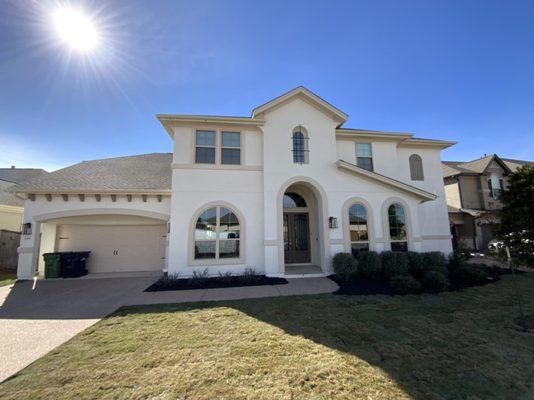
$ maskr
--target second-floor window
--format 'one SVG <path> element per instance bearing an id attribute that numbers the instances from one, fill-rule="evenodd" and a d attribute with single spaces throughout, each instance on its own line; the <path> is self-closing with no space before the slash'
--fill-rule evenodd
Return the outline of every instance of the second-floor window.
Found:
<path id="1" fill-rule="evenodd" d="M 216 160 L 216 131 L 205 131 L 199 130 L 196 131 L 195 144 L 195 162 L 203 164 L 215 164 Z"/>
<path id="2" fill-rule="evenodd" d="M 241 136 L 240 132 L 228 131 L 219 131 L 197 130 L 195 134 L 195 163 L 200 164 L 212 164 L 241 165 Z"/>
<path id="3" fill-rule="evenodd" d="M 370 143 L 356 143 L 356 162 L 357 166 L 364 169 L 369 171 L 373 171 L 372 147 Z"/>
<path id="4" fill-rule="evenodd" d="M 236 132 L 222 131 L 221 152 L 221 164 L 239 165 L 241 163 L 240 158 L 241 153 L 240 136 L 240 132 Z"/>
<path id="5" fill-rule="evenodd" d="M 306 164 L 309 162 L 308 157 L 309 150 L 308 147 L 308 137 L 306 131 L 301 125 L 293 130 L 292 139 L 292 145 L 293 159 L 294 163 L 301 164 Z"/>
<path id="6" fill-rule="evenodd" d="M 424 179 L 423 164 L 422 159 L 419 155 L 415 154 L 412 154 L 409 158 L 410 176 L 411 180 L 418 181 L 423 181 Z"/>
<path id="7" fill-rule="evenodd" d="M 487 182 L 488 182 L 488 186 L 490 193 L 489 192 L 490 197 L 497 198 L 499 197 L 503 188 L 503 180 L 498 178 L 496 175 L 491 175 Z"/>

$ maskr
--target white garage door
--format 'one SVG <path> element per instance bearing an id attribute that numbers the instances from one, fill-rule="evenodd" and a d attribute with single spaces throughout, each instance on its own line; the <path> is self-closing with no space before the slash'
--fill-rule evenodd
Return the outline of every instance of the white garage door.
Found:
<path id="1" fill-rule="evenodd" d="M 58 230 L 58 251 L 91 251 L 87 266 L 90 273 L 114 272 L 151 271 L 161 271 L 164 267 L 166 225 L 59 225 Z"/>

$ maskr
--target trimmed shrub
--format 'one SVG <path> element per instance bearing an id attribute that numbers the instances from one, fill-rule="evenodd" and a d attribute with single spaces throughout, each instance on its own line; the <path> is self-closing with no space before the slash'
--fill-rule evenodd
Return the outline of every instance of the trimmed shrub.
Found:
<path id="1" fill-rule="evenodd" d="M 340 279 L 344 281 L 349 281 L 355 279 L 357 274 L 358 268 L 357 261 L 352 254 L 348 253 L 339 253 L 334 256 L 333 261 L 333 266 L 336 276 Z"/>
<path id="2" fill-rule="evenodd" d="M 209 272 L 207 268 L 205 268 L 205 269 L 201 271 L 197 270 L 193 270 L 193 274 L 189 279 L 189 284 L 192 286 L 200 287 L 201 286 L 205 283 L 208 278 L 209 274 Z"/>
<path id="3" fill-rule="evenodd" d="M 385 251 L 381 254 L 382 262 L 382 274 L 384 278 L 388 279 L 394 276 L 399 275 L 407 275 L 409 274 L 407 253 L 401 252 Z"/>
<path id="4" fill-rule="evenodd" d="M 452 277 L 456 283 L 466 286 L 470 286 L 481 285 L 488 282 L 489 275 L 487 271 L 477 266 L 464 265 L 454 270 Z"/>
<path id="5" fill-rule="evenodd" d="M 394 293 L 402 295 L 419 292 L 421 288 L 421 284 L 417 280 L 411 276 L 407 275 L 396 275 L 398 276 L 393 276 L 390 280 L 389 284 Z"/>
<path id="6" fill-rule="evenodd" d="M 422 282 L 423 289 L 428 292 L 435 293 L 446 290 L 448 288 L 449 284 L 447 277 L 443 273 L 436 271 L 428 271 L 424 276 Z"/>
<path id="7" fill-rule="evenodd" d="M 379 278 L 381 274 L 382 268 L 381 258 L 380 258 L 379 254 L 373 251 L 360 251 L 357 256 L 358 270 L 359 276 L 366 278 Z"/>
<path id="8" fill-rule="evenodd" d="M 449 255 L 448 262 L 448 267 L 449 273 L 454 274 L 454 271 L 466 265 L 467 258 L 465 256 L 462 252 L 454 251 Z"/>
<path id="9" fill-rule="evenodd" d="M 431 251 L 433 252 L 428 252 L 422 253 L 423 258 L 423 262 L 426 268 L 433 266 L 434 267 L 440 267 L 445 268 L 447 263 L 445 257 L 443 253 L 438 251 Z"/>
<path id="10" fill-rule="evenodd" d="M 425 265 L 422 253 L 410 251 L 405 254 L 407 254 L 409 269 L 411 275 L 418 279 L 422 279 L 426 271 Z"/>

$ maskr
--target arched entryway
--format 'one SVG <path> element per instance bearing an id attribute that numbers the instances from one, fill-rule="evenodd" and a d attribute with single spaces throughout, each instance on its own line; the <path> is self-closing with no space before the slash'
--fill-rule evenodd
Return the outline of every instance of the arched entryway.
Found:
<path id="1" fill-rule="evenodd" d="M 286 275 L 305 275 L 322 274 L 327 271 L 325 240 L 327 233 L 325 222 L 325 197 L 321 192 L 320 187 L 314 182 L 305 178 L 292 180 L 286 184 L 280 194 L 280 229 L 281 249 L 279 257 L 282 272 Z"/>

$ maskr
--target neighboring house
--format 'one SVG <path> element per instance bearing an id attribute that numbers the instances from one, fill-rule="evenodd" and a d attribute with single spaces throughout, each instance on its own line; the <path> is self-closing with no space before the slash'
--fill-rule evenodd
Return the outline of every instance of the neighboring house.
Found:
<path id="1" fill-rule="evenodd" d="M 498 220 L 497 212 L 502 206 L 499 197 L 501 190 L 507 187 L 509 175 L 522 166 L 534 163 L 526 161 L 501 158 L 493 154 L 475 160 L 466 162 L 448 161 L 443 161 L 443 174 L 452 235 L 454 245 L 475 250 L 484 250 L 493 238 L 492 227 Z"/>
<path id="2" fill-rule="evenodd" d="M 10 168 L 0 168 L 0 230 L 7 230 L 15 232 L 21 232 L 22 219 L 24 208 L 24 199 L 17 197 L 15 194 L 5 191 L 9 188 L 24 181 L 47 173 L 45 170 L 41 169 L 17 168 L 13 166 Z"/>
<path id="3" fill-rule="evenodd" d="M 225 271 L 240 273 L 248 267 L 271 276 L 288 276 L 305 271 L 324 275 L 332 272 L 331 257 L 341 251 L 356 253 L 361 250 L 440 251 L 448 254 L 452 248 L 439 151 L 454 144 L 448 141 L 417 139 L 410 134 L 341 128 L 348 118 L 346 114 L 303 87 L 299 87 L 254 109 L 250 117 L 182 115 L 157 115 L 174 143 L 173 154 L 149 154 L 83 162 L 17 186 L 12 190 L 27 197 L 24 218 L 25 233 L 21 242 L 18 272 L 19 278 L 31 278 L 38 268 L 42 272 L 42 254 L 50 251 L 91 250 L 88 266 L 90 273 L 162 270 L 190 277 L 194 270 L 208 270 L 212 276 Z"/>

